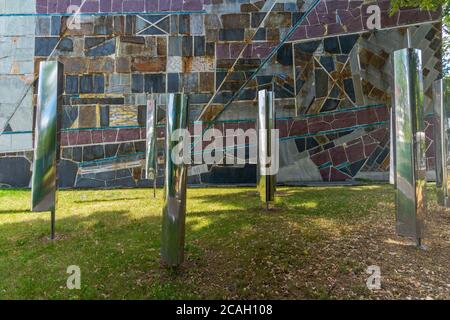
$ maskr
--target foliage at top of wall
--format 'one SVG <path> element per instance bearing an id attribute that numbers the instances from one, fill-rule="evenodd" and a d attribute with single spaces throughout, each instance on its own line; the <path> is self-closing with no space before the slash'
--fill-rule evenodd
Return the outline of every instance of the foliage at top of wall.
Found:
<path id="1" fill-rule="evenodd" d="M 401 8 L 410 7 L 418 7 L 429 10 L 435 10 L 442 7 L 443 31 L 443 41 L 442 45 L 443 55 L 443 69 L 444 77 L 450 78 L 450 0 L 391 0 L 391 5 L 392 7 L 391 12 L 392 14 L 396 12 Z"/>

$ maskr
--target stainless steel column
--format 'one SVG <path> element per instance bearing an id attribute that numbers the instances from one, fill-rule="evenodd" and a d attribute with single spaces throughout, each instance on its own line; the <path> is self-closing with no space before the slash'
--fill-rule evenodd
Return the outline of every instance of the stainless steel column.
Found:
<path id="1" fill-rule="evenodd" d="M 40 212 L 51 211 L 52 231 L 51 239 L 54 239 L 54 231 L 56 200 L 57 180 L 57 161 L 59 161 L 60 145 L 59 147 L 60 113 L 62 103 L 63 83 L 63 65 L 55 61 L 40 62 L 37 106 L 36 111 L 36 118 L 34 142 L 34 156 L 32 180 L 32 202 L 31 207 L 33 212 Z"/>
<path id="2" fill-rule="evenodd" d="M 450 93 L 450 82 L 443 79 L 441 79 L 434 82 L 433 87 L 433 93 L 435 126 L 434 130 L 435 156 L 436 183 L 437 191 L 437 201 L 440 206 L 450 207 L 449 195 L 450 181 L 449 182 L 448 171 L 449 160 L 448 145 L 449 139 L 448 134 L 450 110 L 450 101 L 449 97 Z"/>
<path id="3" fill-rule="evenodd" d="M 155 100 L 152 99 L 147 101 L 147 117 L 146 126 L 147 124 L 146 133 L 147 133 L 146 140 L 146 179 L 152 179 L 154 183 L 154 196 L 156 196 L 156 190 L 157 168 L 157 146 L 156 142 L 157 136 L 156 137 L 157 121 L 157 106 Z"/>
<path id="4" fill-rule="evenodd" d="M 423 237 L 424 218 L 426 213 L 425 191 L 426 177 L 425 148 L 424 115 L 423 84 L 421 54 L 420 49 L 401 49 L 394 52 L 395 105 L 395 125 L 396 141 L 395 145 L 396 193 L 396 204 L 397 208 L 396 221 L 396 228 L 399 235 L 410 237 L 415 239 L 419 246 Z"/>
<path id="5" fill-rule="evenodd" d="M 268 204 L 274 201 L 276 185 L 276 175 L 271 172 L 270 166 L 273 165 L 270 160 L 274 152 L 272 144 L 271 133 L 274 128 L 275 130 L 275 117 L 273 96 L 273 92 L 265 90 L 260 90 L 258 96 L 258 100 L 259 104 L 257 121 L 258 137 L 258 160 L 257 164 L 258 176 L 258 189 L 260 196 L 261 202 Z"/>
<path id="6" fill-rule="evenodd" d="M 173 133 L 178 129 L 186 129 L 188 116 L 187 97 L 183 94 L 169 94 L 166 116 L 166 142 L 165 187 L 165 195 L 163 211 L 162 234 L 162 243 L 161 254 L 163 263 L 171 268 L 179 265 L 183 262 L 184 258 L 185 223 L 186 205 L 186 197 L 187 169 L 185 163 L 176 164 L 172 158 L 172 151 L 179 142 L 175 141 L 171 139 Z"/>
<path id="7" fill-rule="evenodd" d="M 395 141 L 396 143 L 395 134 L 395 121 L 394 106 L 392 106 L 390 112 L 390 163 L 389 180 L 390 184 L 394 185 L 395 188 L 396 180 L 395 159 Z"/>

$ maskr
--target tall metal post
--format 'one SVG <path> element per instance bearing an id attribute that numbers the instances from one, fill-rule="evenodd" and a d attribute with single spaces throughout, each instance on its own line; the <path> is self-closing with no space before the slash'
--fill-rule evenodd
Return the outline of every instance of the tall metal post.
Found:
<path id="1" fill-rule="evenodd" d="M 396 220 L 396 228 L 399 235 L 413 238 L 420 247 L 423 236 L 424 222 L 426 211 L 425 185 L 426 181 L 424 115 L 423 81 L 422 72 L 421 51 L 417 49 L 406 48 L 394 52 L 395 114 L 395 133 L 396 139 L 395 148 L 396 190 L 396 205 L 397 209 Z"/>
<path id="2" fill-rule="evenodd" d="M 172 151 L 180 142 L 174 140 L 172 134 L 179 129 L 186 129 L 188 117 L 187 98 L 185 94 L 169 94 L 166 116 L 166 137 L 165 152 L 166 156 L 165 173 L 165 194 L 163 211 L 162 232 L 162 241 L 161 254 L 163 263 L 167 266 L 172 267 L 180 266 L 184 259 L 185 225 L 186 203 L 187 173 L 186 164 L 172 157 Z"/>
<path id="3" fill-rule="evenodd" d="M 273 92 L 265 90 L 260 90 L 258 94 L 258 100 L 259 104 L 257 121 L 258 137 L 258 155 L 257 159 L 258 181 L 258 189 L 261 201 L 266 204 L 267 207 L 274 201 L 276 185 L 276 174 L 272 171 L 274 163 L 271 161 L 275 152 L 272 137 L 272 130 L 275 129 L 275 117 L 273 96 Z"/>
<path id="4" fill-rule="evenodd" d="M 395 133 L 395 106 L 392 106 L 390 112 L 390 163 L 389 180 L 390 184 L 394 186 L 395 188 L 396 183 L 396 179 L 395 158 L 395 144 L 396 140 Z"/>
<path id="5" fill-rule="evenodd" d="M 156 141 L 157 137 L 156 133 L 157 125 L 157 108 L 156 101 L 153 99 L 147 101 L 147 118 L 146 125 L 147 123 L 146 152 L 146 179 L 153 179 L 154 198 L 156 195 L 156 190 L 157 168 L 157 145 Z"/>
<path id="6" fill-rule="evenodd" d="M 436 177 L 437 199 L 438 204 L 446 207 L 450 207 L 449 195 L 450 181 L 448 176 L 449 154 L 448 145 L 449 141 L 448 132 L 449 127 L 450 105 L 450 81 L 443 79 L 435 81 L 433 85 L 434 114 L 435 122 L 434 138 L 435 148 L 435 163 Z"/>
<path id="7" fill-rule="evenodd" d="M 32 202 L 31 207 L 33 212 L 51 212 L 51 239 L 55 238 L 55 220 L 57 181 L 57 163 L 60 157 L 60 146 L 59 142 L 60 126 L 60 112 L 62 103 L 63 83 L 63 65 L 55 61 L 40 62 L 38 94 L 36 113 L 36 118 L 34 142 L 34 156 L 32 182 Z"/>

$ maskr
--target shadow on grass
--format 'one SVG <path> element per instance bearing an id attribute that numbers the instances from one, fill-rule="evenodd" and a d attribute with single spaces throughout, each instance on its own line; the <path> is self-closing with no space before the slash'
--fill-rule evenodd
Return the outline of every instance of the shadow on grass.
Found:
<path id="1" fill-rule="evenodd" d="M 21 210 L 20 209 L 16 210 L 0 210 L 0 214 L 26 214 L 31 212 L 29 208 Z"/>
<path id="2" fill-rule="evenodd" d="M 333 237 L 333 225 L 322 225 L 313 218 L 320 217 L 333 221 L 346 214 L 367 216 L 371 212 L 360 208 L 364 206 L 362 193 L 373 198 L 373 203 L 389 200 L 392 194 L 382 187 L 363 192 L 350 187 L 339 189 L 335 187 L 330 190 L 326 188 L 280 188 L 276 211 L 264 210 L 255 191 L 247 189 L 197 195 L 189 189 L 186 228 L 186 265 L 177 272 L 168 271 L 160 266 L 161 207 L 155 208 L 141 201 L 135 204 L 148 206 L 148 213 L 130 205 L 127 200 L 145 200 L 140 197 L 123 197 L 123 208 L 111 210 L 105 209 L 98 211 L 87 206 L 83 214 L 70 213 L 62 217 L 57 215 L 57 232 L 63 239 L 59 241 L 43 243 L 40 239 L 48 235 L 50 215 L 22 222 L 9 221 L 2 224 L 0 216 L 0 273 L 7 279 L 0 289 L 4 288 L 8 294 L 0 293 L 0 297 L 11 298 L 67 298 L 76 294 L 85 299 L 98 298 L 134 299 L 151 298 L 161 299 L 194 298 L 220 298 L 229 297 L 256 298 L 256 293 L 265 292 L 269 295 L 285 284 L 279 280 L 268 283 L 273 277 L 272 271 L 287 272 L 293 266 L 300 268 L 307 266 L 310 259 L 307 253 L 311 245 Z M 83 290 L 78 293 L 70 292 L 63 287 L 66 280 L 65 268 L 73 264 L 79 265 L 85 272 L 83 276 Z M 67 210 L 80 201 L 72 199 L 64 204 Z M 120 200 L 98 198 L 92 202 L 107 202 Z M 348 209 L 357 202 L 362 203 L 355 212 Z M 21 280 L 34 278 L 34 284 L 30 286 Z M 140 210 L 138 216 L 133 216 L 133 210 Z M 365 204 L 369 208 L 375 204 Z"/>
<path id="3" fill-rule="evenodd" d="M 80 200 L 76 200 L 72 202 L 78 204 L 89 203 L 105 202 L 124 201 L 143 200 L 147 199 L 146 198 L 140 197 L 131 197 L 129 198 L 119 198 L 101 199 L 96 199 Z"/>
<path id="4" fill-rule="evenodd" d="M 224 206 L 231 205 L 240 210 L 248 212 L 255 212 L 272 214 L 280 212 L 284 213 L 316 217 L 326 217 L 331 219 L 354 218 L 357 216 L 363 217 L 374 213 L 371 210 L 382 204 L 390 203 L 393 204 L 395 194 L 393 188 L 388 185 L 376 185 L 365 189 L 362 187 L 321 187 L 293 188 L 281 187 L 276 191 L 275 210 L 271 211 L 264 210 L 264 206 L 259 200 L 258 192 L 251 190 L 245 190 L 221 194 L 213 194 L 194 196 L 189 197 L 207 207 L 213 205 L 219 205 Z M 215 212 L 206 212 L 207 216 Z M 193 214 L 197 214 L 194 210 Z"/>

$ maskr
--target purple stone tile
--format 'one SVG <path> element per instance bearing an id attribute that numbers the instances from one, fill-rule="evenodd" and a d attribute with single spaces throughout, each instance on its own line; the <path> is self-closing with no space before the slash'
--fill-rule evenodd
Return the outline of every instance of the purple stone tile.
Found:
<path id="1" fill-rule="evenodd" d="M 148 12 L 157 12 L 159 10 L 158 5 L 158 0 L 145 0 L 145 11 Z"/>
<path id="2" fill-rule="evenodd" d="M 125 0 L 123 3 L 123 12 L 143 12 L 145 9 L 145 5 L 144 0 Z"/>
<path id="3" fill-rule="evenodd" d="M 321 2 L 317 5 L 316 9 L 317 13 L 327 13 L 327 9 L 326 5 L 323 1 Z"/>
<path id="4" fill-rule="evenodd" d="M 332 24 L 328 25 L 328 35 L 333 35 L 338 34 L 345 33 L 345 31 L 342 25 L 337 23 Z"/>
<path id="5" fill-rule="evenodd" d="M 113 0 L 112 7 L 112 12 L 123 12 L 123 7 L 122 9 L 123 1 L 124 0 Z"/>
<path id="6" fill-rule="evenodd" d="M 335 23 L 337 22 L 336 13 L 337 12 L 335 12 L 330 14 L 324 13 L 320 13 L 318 14 L 318 18 L 321 24 L 328 24 Z"/>
<path id="7" fill-rule="evenodd" d="M 40 14 L 45 14 L 47 13 L 47 9 L 48 5 L 47 0 L 36 0 L 36 12 Z"/>
<path id="8" fill-rule="evenodd" d="M 229 59 L 230 57 L 230 49 L 228 44 L 216 44 L 216 51 L 217 59 Z"/>
<path id="9" fill-rule="evenodd" d="M 83 13 L 98 13 L 99 11 L 99 4 L 98 0 L 87 0 L 82 6 L 80 11 Z"/>
<path id="10" fill-rule="evenodd" d="M 295 32 L 293 34 L 290 39 L 292 41 L 297 40 L 301 40 L 306 38 L 306 26 L 299 26 Z"/>
<path id="11" fill-rule="evenodd" d="M 112 0 L 100 0 L 100 12 L 111 12 L 112 10 Z"/>
<path id="12" fill-rule="evenodd" d="M 391 1 L 389 0 L 378 0 L 377 3 L 378 5 L 382 11 L 386 11 L 390 10 L 391 6 Z"/>
<path id="13" fill-rule="evenodd" d="M 354 19 L 354 20 L 347 24 L 346 23 L 347 31 L 350 32 L 356 32 L 364 30 L 365 26 L 364 27 L 360 18 L 357 19 Z"/>
<path id="14" fill-rule="evenodd" d="M 203 0 L 184 0 L 183 6 L 183 10 L 186 11 L 192 10 L 193 11 L 199 11 L 203 9 Z"/>
<path id="15" fill-rule="evenodd" d="M 274 44 L 270 43 L 264 43 L 260 44 L 254 44 L 253 47 L 252 53 L 252 57 L 257 58 L 263 59 L 267 57 L 273 49 L 275 46 Z"/>
<path id="16" fill-rule="evenodd" d="M 182 11 L 183 9 L 183 0 L 171 0 L 171 8 L 170 6 L 171 11 Z"/>
<path id="17" fill-rule="evenodd" d="M 382 28 L 397 26 L 398 22 L 399 13 L 398 12 L 391 16 L 386 12 L 381 14 L 381 24 Z"/>
<path id="18" fill-rule="evenodd" d="M 313 38 L 323 36 L 325 33 L 325 27 L 322 25 L 317 25 L 313 26 L 307 26 L 306 29 L 307 37 L 309 38 Z"/>
<path id="19" fill-rule="evenodd" d="M 361 7 L 361 6 L 363 2 L 364 1 L 358 0 L 350 0 L 349 3 L 349 9 L 353 9 L 356 8 Z M 381 1 L 377 2 L 380 3 L 380 2 Z"/>
<path id="20" fill-rule="evenodd" d="M 57 13 L 58 4 L 58 0 L 48 0 L 47 12 L 50 13 Z"/>
<path id="21" fill-rule="evenodd" d="M 308 24 L 310 25 L 314 25 L 319 24 L 319 20 L 318 15 L 316 11 L 317 10 L 313 10 L 307 17 Z"/>
<path id="22" fill-rule="evenodd" d="M 67 13 L 69 8 L 71 5 L 71 1 L 69 0 L 58 0 L 57 11 L 59 13 Z"/>
<path id="23" fill-rule="evenodd" d="M 229 57 L 233 59 L 235 59 L 239 57 L 240 52 L 241 52 L 245 45 L 241 43 L 231 43 L 229 47 Z M 245 50 L 243 54 L 244 57 L 249 58 L 251 57 L 251 45 L 249 45 Z"/>
<path id="24" fill-rule="evenodd" d="M 334 0 L 329 0 L 325 2 L 328 10 L 328 13 L 333 13 L 337 11 L 335 10 L 347 10 L 349 5 L 347 1 L 341 1 L 343 0 L 338 1 Z"/>
<path id="25" fill-rule="evenodd" d="M 159 11 L 170 11 L 170 1 L 164 0 L 159 0 Z"/>

